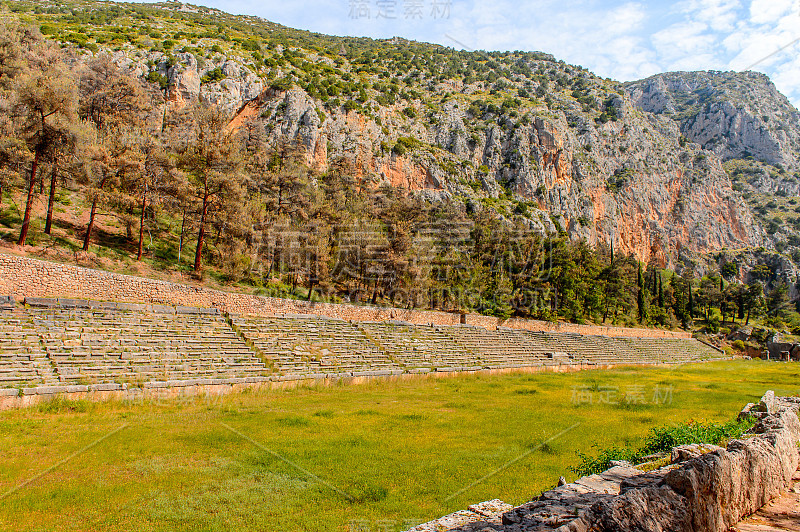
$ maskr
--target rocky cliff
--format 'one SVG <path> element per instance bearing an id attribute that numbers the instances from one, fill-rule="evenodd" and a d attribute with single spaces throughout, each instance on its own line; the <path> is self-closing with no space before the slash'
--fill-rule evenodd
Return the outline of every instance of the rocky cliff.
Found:
<path id="1" fill-rule="evenodd" d="M 72 27 L 55 25 L 78 15 L 40 15 L 49 35 L 65 43 L 78 43 L 84 56 L 110 52 L 117 63 L 164 89 L 165 117 L 197 99 L 219 105 L 232 113 L 231 127 L 261 131 L 272 143 L 289 138 L 303 146 L 310 165 L 323 173 L 333 161 L 344 159 L 367 187 L 385 184 L 402 187 L 435 201 L 448 198 L 473 210 L 488 209 L 507 219 L 523 219 L 532 230 L 544 233 L 563 231 L 596 244 L 603 242 L 643 260 L 673 266 L 696 255 L 724 249 L 772 249 L 775 242 L 742 198 L 722 164 L 723 160 L 751 156 L 776 166 L 787 175 L 780 184 L 765 173 L 764 186 L 794 194 L 790 170 L 797 166 L 798 113 L 761 74 L 693 73 L 666 74 L 624 86 L 542 53 L 499 53 L 465 52 L 399 39 L 382 41 L 324 36 L 287 28 L 252 17 L 237 17 L 214 10 L 178 4 L 135 5 L 110 14 L 119 26 L 95 28 L 77 35 Z M 83 9 L 94 12 L 100 8 L 87 4 Z"/>
<path id="2" fill-rule="evenodd" d="M 530 68 L 554 68 L 576 74 L 581 93 L 575 96 L 576 90 L 550 90 L 545 101 L 519 101 L 501 108 L 477 97 L 492 90 L 483 81 L 460 86 L 458 92 L 444 92 L 441 105 L 432 108 L 420 99 L 392 105 L 379 105 L 370 90 L 362 109 L 332 108 L 297 86 L 284 90 L 263 87 L 262 80 L 236 61 L 222 57 L 201 67 L 191 54 L 177 54 L 173 64 L 157 62 L 170 81 L 169 102 L 180 105 L 198 98 L 221 105 L 235 112 L 234 127 L 255 126 L 267 133 L 273 143 L 289 137 L 305 147 L 310 165 L 323 172 L 331 161 L 346 157 L 361 179 L 376 186 L 386 183 L 421 193 L 432 199 L 450 198 L 465 202 L 472 208 L 491 208 L 506 216 L 525 216 L 532 229 L 546 234 L 561 230 L 594 243 L 605 242 L 642 260 L 674 265 L 683 253 L 703 253 L 724 248 L 745 248 L 768 244 L 745 204 L 736 195 L 718 157 L 695 145 L 682 143 L 678 126 L 671 119 L 639 111 L 617 86 L 563 64 L 549 61 L 534 61 Z M 225 80 L 200 84 L 200 80 L 219 67 L 227 74 Z M 407 150 L 392 149 L 406 137 L 416 140 Z M 508 80 L 513 93 L 526 86 L 524 79 Z"/>
<path id="3" fill-rule="evenodd" d="M 656 75 L 643 80 L 627 84 L 626 88 L 636 106 L 646 111 L 671 117 L 679 123 L 682 133 L 695 142 L 726 160 L 751 157 L 759 161 L 791 170 L 800 170 L 800 114 L 765 75 L 755 72 L 713 72 L 674 72 Z"/>

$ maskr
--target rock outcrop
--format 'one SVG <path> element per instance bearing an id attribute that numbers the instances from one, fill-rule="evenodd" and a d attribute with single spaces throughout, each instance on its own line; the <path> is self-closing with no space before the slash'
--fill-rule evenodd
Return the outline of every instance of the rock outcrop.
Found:
<path id="1" fill-rule="evenodd" d="M 656 75 L 643 80 L 627 84 L 627 90 L 636 106 L 648 112 L 670 116 L 679 122 L 682 133 L 695 142 L 726 160 L 751 157 L 769 164 L 795 170 L 800 169 L 800 114 L 776 88 L 767 76 L 756 72 L 674 72 Z"/>
<path id="2" fill-rule="evenodd" d="M 262 133 L 271 143 L 290 139 L 302 146 L 312 168 L 320 172 L 341 163 L 366 187 L 389 185 L 405 188 L 431 201 L 449 200 L 472 212 L 486 210 L 508 221 L 515 220 L 539 233 L 566 232 L 571 238 L 611 246 L 642 261 L 705 273 L 707 253 L 726 250 L 776 250 L 788 257 L 800 247 L 795 239 L 759 210 L 744 182 L 758 193 L 781 195 L 799 193 L 800 114 L 763 74 L 677 71 L 626 84 L 609 80 L 540 52 L 470 53 L 399 39 L 385 41 L 342 38 L 294 30 L 260 19 L 191 7 L 184 10 L 163 3 L 127 13 L 135 18 L 147 15 L 153 23 L 125 41 L 105 28 L 94 27 L 95 42 L 75 52 L 78 58 L 106 52 L 133 73 L 158 84 L 166 99 L 162 115 L 171 132 L 180 138 L 180 113 L 170 114 L 195 100 L 213 103 L 235 114 L 231 127 Z M 741 168 L 748 173 L 734 183 L 721 162 L 748 159 L 769 168 Z M 78 37 L 52 23 L 48 33 L 68 47 Z M 61 22 L 59 14 L 37 16 Z"/>
<path id="3" fill-rule="evenodd" d="M 313 169 L 325 172 L 332 162 L 343 159 L 366 186 L 390 185 L 405 188 L 433 200 L 452 199 L 476 209 L 490 209 L 507 218 L 525 218 L 530 229 L 544 234 L 562 231 L 593 244 L 604 243 L 641 260 L 672 266 L 687 256 L 719 250 L 770 247 L 770 241 L 734 189 L 719 157 L 695 144 L 683 144 L 677 123 L 664 115 L 641 112 L 635 104 L 643 105 L 641 95 L 628 96 L 621 86 L 545 58 L 529 63 L 530 68 L 570 74 L 574 91 L 550 90 L 544 102 L 509 98 L 502 109 L 474 96 L 489 89 L 485 81 L 442 88 L 441 104 L 433 105 L 424 98 L 392 103 L 379 102 L 381 94 L 366 92 L 367 101 L 353 109 L 323 101 L 298 86 L 288 89 L 267 87 L 248 58 L 219 54 L 202 57 L 192 53 L 165 54 L 115 51 L 115 60 L 141 77 L 156 73 L 168 82 L 166 95 L 173 110 L 198 99 L 221 106 L 235 114 L 231 127 L 260 129 L 271 142 L 290 139 L 302 146 Z M 529 81 L 512 77 L 511 88 L 531 86 Z M 393 148 L 404 139 L 414 139 L 415 144 L 401 150 Z M 308 55 L 306 60 L 322 62 L 328 58 Z M 283 77 L 287 72 L 278 68 L 273 77 Z M 454 88 L 461 93 L 460 97 L 449 96 Z"/>

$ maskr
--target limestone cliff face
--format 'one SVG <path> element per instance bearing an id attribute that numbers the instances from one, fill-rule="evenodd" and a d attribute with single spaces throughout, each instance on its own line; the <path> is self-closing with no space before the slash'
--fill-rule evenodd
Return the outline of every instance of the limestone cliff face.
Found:
<path id="1" fill-rule="evenodd" d="M 658 75 L 628 84 L 627 89 L 634 103 L 643 110 L 672 117 L 677 120 L 684 135 L 726 160 L 751 156 L 757 160 L 788 169 L 800 169 L 800 114 L 764 74 L 753 72 L 675 72 Z"/>
<path id="2" fill-rule="evenodd" d="M 469 132 L 465 124 L 476 120 L 463 105 L 450 104 L 428 125 L 401 119 L 395 109 L 382 109 L 379 115 L 383 128 L 373 119 L 354 112 L 329 112 L 298 88 L 282 93 L 267 91 L 258 102 L 246 105 L 236 121 L 257 120 L 275 138 L 290 137 L 305 146 L 311 165 L 324 170 L 328 162 L 341 156 L 352 160 L 362 179 L 425 192 L 431 198 L 451 197 L 481 205 L 481 198 L 499 196 L 507 192 L 538 207 L 528 211 L 531 228 L 545 233 L 560 229 L 593 242 L 613 242 L 618 250 L 668 265 L 684 251 L 703 253 L 720 249 L 765 245 L 764 235 L 741 199 L 734 192 L 718 157 L 693 145 L 680 147 L 678 126 L 666 119 L 637 112 L 624 97 L 619 97 L 621 119 L 598 126 L 575 110 L 553 112 L 546 109 L 527 123 L 518 121 Z M 381 149 L 409 133 L 431 147 L 399 156 Z"/>
<path id="3" fill-rule="evenodd" d="M 190 53 L 180 53 L 167 63 L 166 57 L 153 54 L 138 57 L 118 56 L 118 61 L 143 77 L 154 70 L 169 78 L 168 105 L 181 105 L 199 99 L 222 106 L 234 114 L 231 127 L 254 126 L 262 129 L 272 141 L 290 138 L 304 147 L 310 165 L 323 172 L 336 158 L 347 158 L 362 181 L 374 187 L 386 183 L 419 193 L 433 201 L 450 198 L 476 209 L 492 209 L 505 218 L 523 217 L 532 230 L 547 234 L 560 230 L 593 243 L 605 242 L 644 261 L 673 265 L 684 255 L 772 245 L 735 191 L 719 160 L 742 146 L 759 147 L 766 157 L 781 158 L 792 136 L 782 137 L 767 127 L 755 143 L 757 110 L 743 111 L 722 100 L 682 126 L 666 115 L 674 106 L 673 88 L 661 77 L 626 90 L 581 70 L 573 73 L 582 98 L 567 89 L 551 89 L 546 98 L 521 107 L 476 105 L 472 95 L 487 91 L 485 81 L 435 87 L 446 95 L 436 107 L 418 100 L 379 105 L 371 96 L 358 111 L 325 104 L 298 87 L 287 90 L 271 89 L 242 61 L 222 56 L 201 63 Z M 710 123 L 722 122 L 725 128 L 741 132 L 736 143 L 711 151 L 681 139 L 681 131 L 700 142 L 714 130 Z M 403 138 L 414 138 L 420 143 L 405 150 L 391 150 Z M 542 60 L 544 68 L 559 64 Z M 719 113 L 733 118 L 724 122 Z M 225 79 L 214 81 L 214 72 Z"/>

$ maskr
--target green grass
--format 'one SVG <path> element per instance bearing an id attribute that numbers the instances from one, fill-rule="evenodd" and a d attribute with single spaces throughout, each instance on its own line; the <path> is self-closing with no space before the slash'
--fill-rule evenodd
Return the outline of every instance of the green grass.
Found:
<path id="1" fill-rule="evenodd" d="M 755 401 L 769 388 L 783 395 L 800 393 L 800 369 L 797 365 L 749 361 L 648 369 L 630 368 L 569 374 L 518 374 L 499 376 L 468 376 L 241 393 L 218 399 L 182 399 L 129 403 L 93 403 L 64 401 L 0 414 L 0 529 L 51 530 L 399 530 L 494 497 L 519 505 L 554 485 L 561 474 L 573 479 L 569 472 L 593 446 L 639 448 L 652 427 L 689 421 L 718 422 L 731 420 L 745 403 Z M 558 438 L 551 437 L 577 424 Z"/>

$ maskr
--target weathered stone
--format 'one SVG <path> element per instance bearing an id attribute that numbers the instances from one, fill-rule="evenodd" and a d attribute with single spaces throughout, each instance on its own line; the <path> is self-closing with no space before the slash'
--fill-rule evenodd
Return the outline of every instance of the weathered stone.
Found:
<path id="1" fill-rule="evenodd" d="M 687 507 L 685 499 L 667 487 L 632 490 L 610 500 L 601 502 L 594 506 L 573 530 L 581 530 L 597 532 L 693 532 L 691 515 Z"/>
<path id="2" fill-rule="evenodd" d="M 115 391 L 123 389 L 122 385 L 114 383 L 104 383 L 100 384 L 95 384 L 89 385 L 90 391 Z"/>
<path id="3" fill-rule="evenodd" d="M 24 302 L 27 306 L 28 305 L 35 307 L 55 307 L 59 306 L 58 299 L 54 298 L 34 297 L 25 297 Z"/>
<path id="4" fill-rule="evenodd" d="M 58 300 L 58 306 L 68 309 L 72 309 L 73 308 L 78 309 L 89 308 L 90 306 L 89 301 L 82 299 L 60 298 Z"/>
<path id="5" fill-rule="evenodd" d="M 754 411 L 755 403 L 748 403 L 740 412 L 737 417 L 738 420 L 741 421 L 749 417 L 753 417 L 755 413 Z"/>
<path id="6" fill-rule="evenodd" d="M 800 423 L 795 413 L 787 409 L 764 418 L 754 429 L 758 436 L 745 440 L 734 440 L 726 450 L 712 452 L 688 461 L 682 467 L 671 472 L 665 478 L 665 482 L 677 493 L 686 497 L 695 530 L 725 531 L 743 516 L 751 514 L 785 489 L 798 465 L 799 456 L 797 443 L 800 438 Z"/>
<path id="7" fill-rule="evenodd" d="M 469 506 L 468 510 L 484 517 L 489 517 L 497 515 L 510 510 L 514 507 L 498 499 L 494 499 L 492 500 Z"/>
<path id="8" fill-rule="evenodd" d="M 629 468 L 634 466 L 631 462 L 623 460 L 611 460 L 608 464 L 612 467 L 625 467 Z"/>
<path id="9" fill-rule="evenodd" d="M 770 414 L 775 411 L 775 397 L 774 392 L 770 390 L 765 393 L 762 397 L 760 401 L 756 406 L 756 411 L 765 413 Z"/>
<path id="10" fill-rule="evenodd" d="M 719 446 L 701 443 L 699 444 L 691 444 L 678 446 L 672 449 L 671 454 L 671 463 L 675 464 L 684 462 L 710 452 L 725 450 Z"/>

